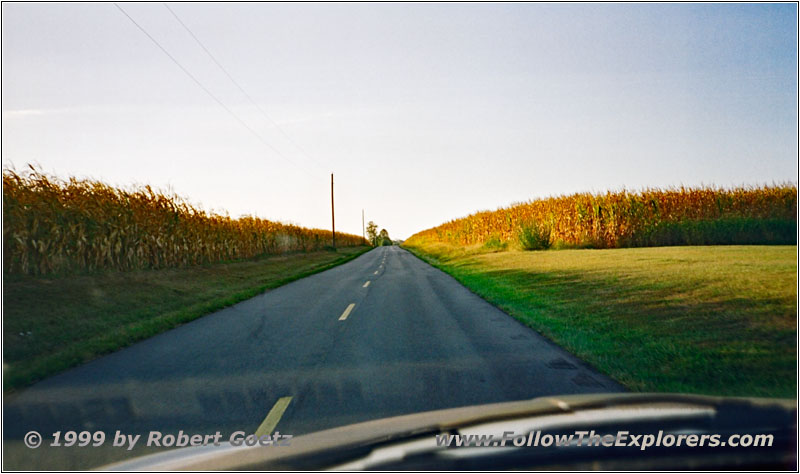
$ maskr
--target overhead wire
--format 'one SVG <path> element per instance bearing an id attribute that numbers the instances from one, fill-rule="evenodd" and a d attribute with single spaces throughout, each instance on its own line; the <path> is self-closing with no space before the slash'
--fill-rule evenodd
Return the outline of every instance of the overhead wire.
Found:
<path id="1" fill-rule="evenodd" d="M 162 3 L 175 19 L 188 33 L 216 65 L 228 78 L 243 95 L 261 114 L 264 118 L 274 126 L 286 139 L 290 143 L 311 162 L 316 162 L 305 149 L 298 144 L 251 96 L 234 78 L 198 37 L 167 3 Z"/>
<path id="2" fill-rule="evenodd" d="M 149 39 L 199 87 L 210 97 L 225 110 L 241 125 L 246 129 L 265 146 L 278 156 L 287 162 L 299 168 L 302 171 L 313 178 L 317 178 L 297 163 L 291 160 L 284 155 L 276 148 L 268 142 L 255 130 L 251 127 L 223 102 L 216 96 L 170 53 L 143 27 L 121 7 L 118 3 L 114 2 L 114 4 L 121 13 L 126 17 Z"/>

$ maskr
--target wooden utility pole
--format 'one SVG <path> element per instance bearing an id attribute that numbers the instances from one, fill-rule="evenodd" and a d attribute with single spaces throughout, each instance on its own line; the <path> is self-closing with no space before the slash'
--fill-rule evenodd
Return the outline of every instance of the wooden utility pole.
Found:
<path id="1" fill-rule="evenodd" d="M 335 224 L 334 201 L 334 182 L 333 173 L 331 173 L 331 201 L 332 223 L 332 245 L 334 249 L 336 248 L 335 241 Z"/>
<path id="2" fill-rule="evenodd" d="M 364 218 L 364 209 L 362 209 L 362 236 L 366 241 L 365 235 Z"/>

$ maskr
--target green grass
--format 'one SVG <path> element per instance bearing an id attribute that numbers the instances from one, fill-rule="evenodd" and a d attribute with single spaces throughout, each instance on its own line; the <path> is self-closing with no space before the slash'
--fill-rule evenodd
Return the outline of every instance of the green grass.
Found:
<path id="1" fill-rule="evenodd" d="M 522 250 L 545 250 L 551 247 L 551 229 L 548 225 L 535 222 L 531 222 L 523 225 L 518 229 L 517 236 L 518 242 Z"/>
<path id="2" fill-rule="evenodd" d="M 260 259 L 173 269 L 121 272 L 54 278 L 4 275 L 3 285 L 4 391 L 19 389 L 43 378 L 162 332 L 209 313 L 252 297 L 267 290 L 346 262 L 367 251 L 367 247 L 352 247 L 337 250 L 270 256 Z"/>
<path id="3" fill-rule="evenodd" d="M 796 246 L 718 246 L 637 248 L 629 249 L 489 252 L 481 247 L 464 248 L 439 244 L 424 244 L 408 249 L 448 273 L 476 293 L 635 391 L 682 392 L 734 396 L 796 397 Z"/>

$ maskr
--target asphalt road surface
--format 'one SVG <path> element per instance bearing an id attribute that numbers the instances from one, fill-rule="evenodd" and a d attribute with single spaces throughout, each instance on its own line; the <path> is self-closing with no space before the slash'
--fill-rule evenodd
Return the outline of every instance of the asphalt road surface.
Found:
<path id="1" fill-rule="evenodd" d="M 525 399 L 554 394 L 618 392 L 624 388 L 464 288 L 452 278 L 397 247 L 380 247 L 336 268 L 291 283 L 43 381 L 4 401 L 4 446 L 17 446 L 25 433 L 33 429 L 49 437 L 58 430 L 146 433 L 151 431 L 204 433 L 273 430 L 296 435 L 367 420 L 444 408 Z"/>

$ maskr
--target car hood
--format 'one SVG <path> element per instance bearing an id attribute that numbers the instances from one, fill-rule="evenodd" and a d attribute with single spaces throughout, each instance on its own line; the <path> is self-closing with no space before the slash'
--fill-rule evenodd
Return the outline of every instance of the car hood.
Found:
<path id="1" fill-rule="evenodd" d="M 737 398 L 679 394 L 628 394 L 601 394 L 543 397 L 529 400 L 462 407 L 404 415 L 359 423 L 312 433 L 292 438 L 289 446 L 233 446 L 226 442 L 221 445 L 183 448 L 133 459 L 98 468 L 101 470 L 135 470 L 139 471 L 172 470 L 292 470 L 321 469 L 345 465 L 354 460 L 369 455 L 375 448 L 442 433 L 453 433 L 465 427 L 490 423 L 591 411 L 618 409 L 622 407 L 669 406 L 739 413 L 743 411 L 756 412 L 759 419 L 771 417 L 784 423 L 793 423 L 796 418 L 796 401 L 791 399 Z"/>

